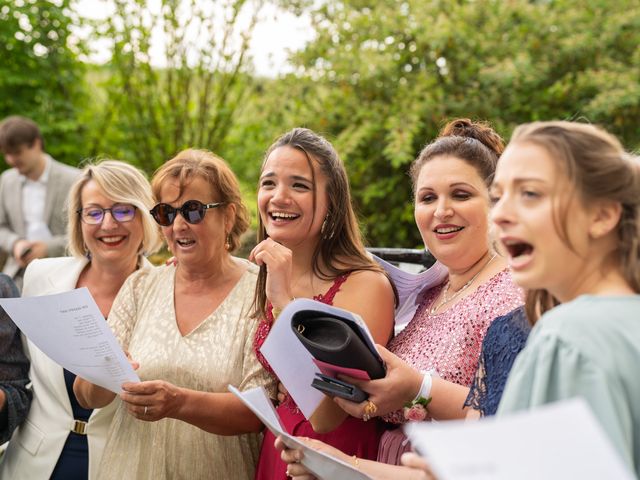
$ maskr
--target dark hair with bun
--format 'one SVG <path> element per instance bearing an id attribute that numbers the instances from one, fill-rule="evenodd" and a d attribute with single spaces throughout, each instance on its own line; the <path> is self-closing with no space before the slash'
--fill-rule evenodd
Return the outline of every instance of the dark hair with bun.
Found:
<path id="1" fill-rule="evenodd" d="M 505 144 L 502 138 L 486 122 L 474 122 L 469 119 L 461 118 L 449 122 L 442 129 L 438 138 L 423 148 L 419 155 L 410 168 L 410 175 L 415 189 L 417 179 L 424 164 L 436 157 L 445 156 L 450 156 L 458 158 L 472 165 L 478 172 L 488 186 L 491 184 L 498 159 L 504 150 Z"/>

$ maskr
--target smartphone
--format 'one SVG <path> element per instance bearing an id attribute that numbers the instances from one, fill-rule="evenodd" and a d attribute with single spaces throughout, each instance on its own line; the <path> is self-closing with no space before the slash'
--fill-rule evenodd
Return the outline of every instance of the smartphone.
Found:
<path id="1" fill-rule="evenodd" d="M 312 383 L 311 386 L 324 393 L 330 396 L 336 396 L 358 403 L 362 402 L 368 398 L 368 394 L 354 385 L 348 383 L 319 373 L 317 373 L 315 378 Z"/>
<path id="2" fill-rule="evenodd" d="M 28 247 L 21 251 L 20 255 L 20 259 L 23 259 L 32 252 L 32 247 Z"/>

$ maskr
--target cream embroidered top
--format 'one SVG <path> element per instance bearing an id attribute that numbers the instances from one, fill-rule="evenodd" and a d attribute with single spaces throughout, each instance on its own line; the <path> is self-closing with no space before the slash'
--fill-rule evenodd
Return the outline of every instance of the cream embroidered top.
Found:
<path id="1" fill-rule="evenodd" d="M 162 379 L 182 387 L 201 391 L 226 392 L 229 383 L 243 390 L 263 385 L 270 390 L 275 388 L 273 381 L 257 360 L 251 345 L 258 322 L 249 316 L 258 268 L 247 262 L 247 270 L 220 306 L 190 333 L 183 337 L 177 327 L 174 306 L 174 284 L 175 266 L 166 266 L 136 273 L 126 281 L 114 303 L 108 321 L 122 346 L 140 365 L 138 374 L 142 380 Z M 262 435 L 218 436 L 204 431 L 188 423 L 173 419 L 164 419 L 154 422 L 141 421 L 131 416 L 121 403 L 116 412 L 110 428 L 99 473 L 99 479 L 192 479 L 196 478 L 219 479 L 253 479 Z"/>

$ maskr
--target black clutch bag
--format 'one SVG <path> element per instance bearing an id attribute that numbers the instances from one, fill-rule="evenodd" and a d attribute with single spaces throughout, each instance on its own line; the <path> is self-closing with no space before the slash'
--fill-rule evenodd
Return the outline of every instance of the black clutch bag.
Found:
<path id="1" fill-rule="evenodd" d="M 303 310 L 295 313 L 291 320 L 291 326 L 296 336 L 315 359 L 338 368 L 338 372 L 345 369 L 352 370 L 360 370 L 366 373 L 370 379 L 377 379 L 385 376 L 385 366 L 377 351 L 372 350 L 359 328 L 354 322 L 322 312 Z"/>

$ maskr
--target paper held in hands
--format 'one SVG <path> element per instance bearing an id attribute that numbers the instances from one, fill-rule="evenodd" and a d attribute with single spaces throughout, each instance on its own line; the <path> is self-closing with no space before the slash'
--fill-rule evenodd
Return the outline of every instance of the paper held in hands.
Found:
<path id="1" fill-rule="evenodd" d="M 438 480 L 563 480 L 567 479 L 596 480 L 604 479 L 631 480 L 635 477 L 626 467 L 585 401 L 580 398 L 547 405 L 532 410 L 498 417 L 492 417 L 473 422 L 456 421 L 435 423 L 429 422 L 411 422 L 405 426 L 405 430 L 414 448 L 427 459 Z"/>
<path id="2" fill-rule="evenodd" d="M 344 367 L 328 366 L 327 362 L 318 364 L 310 352 L 305 348 L 292 329 L 292 321 L 300 315 L 305 316 L 307 312 L 312 312 L 315 316 L 325 314 L 330 317 L 339 317 L 343 322 L 347 322 L 358 332 L 358 336 L 364 345 L 364 350 L 378 359 L 381 368 L 382 361 L 379 357 L 372 337 L 364 321 L 357 315 L 351 312 L 316 301 L 308 299 L 297 299 L 288 304 L 286 308 L 282 311 L 261 348 L 261 352 L 307 419 L 311 416 L 324 397 L 322 393 L 311 387 L 317 373 L 324 372 L 332 376 L 338 373 L 358 374 L 351 375 L 362 378 L 367 372 L 355 372 Z"/>
<path id="3" fill-rule="evenodd" d="M 85 287 L 57 294 L 33 297 L 0 299 L 0 305 L 28 339 L 54 361 L 71 372 L 95 384 L 108 389 L 115 393 L 121 392 L 121 385 L 126 382 L 139 382 L 140 380 L 134 371 L 87 288 Z"/>
<path id="4" fill-rule="evenodd" d="M 238 397 L 265 425 L 275 436 L 280 436 L 287 447 L 294 449 L 300 449 L 304 452 L 301 463 L 319 479 L 336 480 L 371 480 L 369 477 L 346 463 L 332 456 L 309 447 L 295 437 L 288 434 L 281 424 L 277 414 L 263 387 L 258 387 L 242 392 L 229 384 L 229 391 Z"/>

